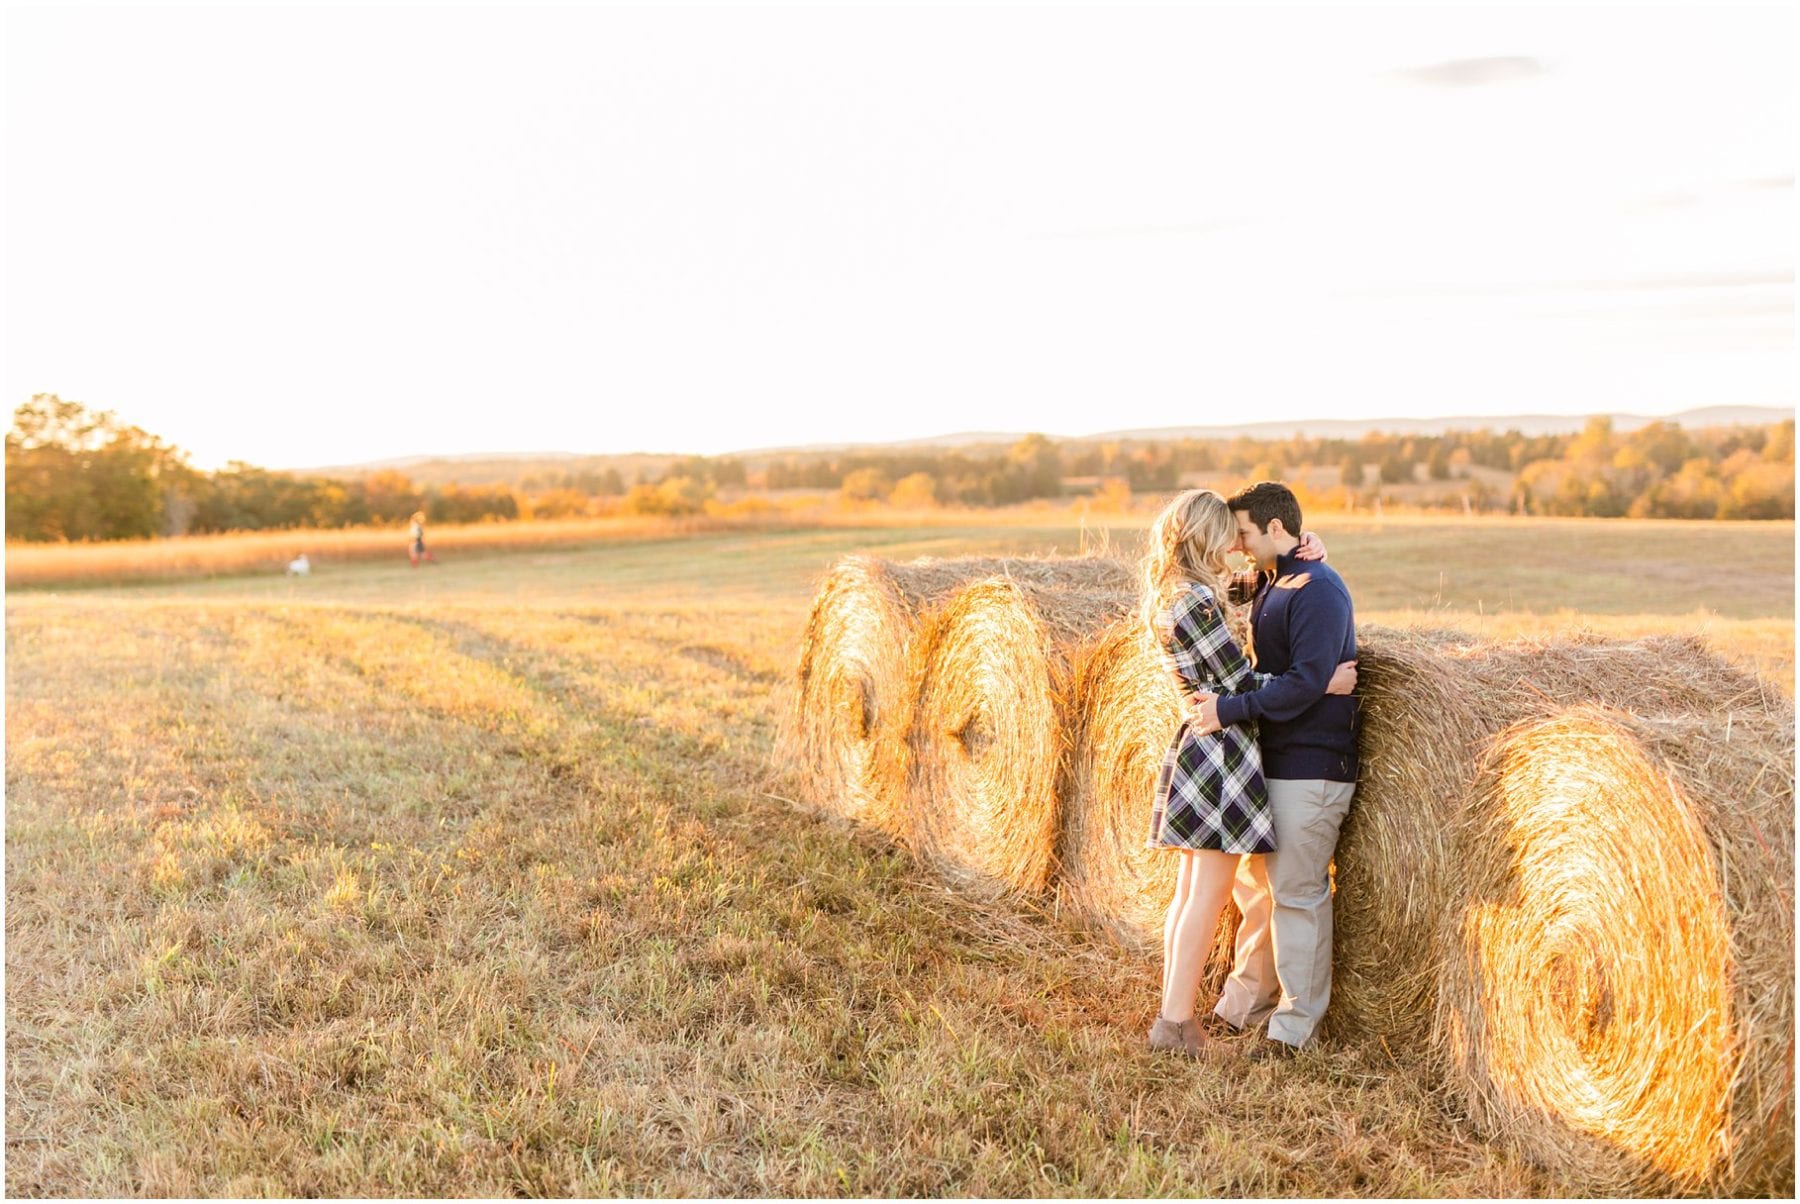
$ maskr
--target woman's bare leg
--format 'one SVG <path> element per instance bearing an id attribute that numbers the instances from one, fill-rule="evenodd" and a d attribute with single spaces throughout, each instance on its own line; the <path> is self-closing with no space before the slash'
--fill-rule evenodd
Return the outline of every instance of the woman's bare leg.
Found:
<path id="1" fill-rule="evenodd" d="M 1183 904 L 1175 919 L 1165 969 L 1161 1017 L 1176 1022 L 1190 1020 L 1195 1013 L 1196 996 L 1224 904 L 1229 897 L 1239 855 L 1212 850 L 1198 850 L 1184 854 L 1183 876 L 1187 890 L 1178 892 Z"/>
<path id="2" fill-rule="evenodd" d="M 1178 874 L 1175 888 L 1165 919 L 1163 954 L 1162 997 L 1166 1002 L 1169 995 L 1169 981 L 1175 958 L 1175 943 L 1177 927 L 1191 888 L 1194 864 L 1191 856 L 1181 852 L 1178 856 Z"/>

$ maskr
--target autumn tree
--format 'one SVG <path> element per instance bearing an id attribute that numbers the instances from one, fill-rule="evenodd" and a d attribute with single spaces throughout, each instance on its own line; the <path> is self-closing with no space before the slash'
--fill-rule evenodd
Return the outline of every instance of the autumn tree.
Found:
<path id="1" fill-rule="evenodd" d="M 53 394 L 39 394 L 17 409 L 6 442 L 6 530 L 9 538 L 32 540 L 99 540 L 144 538 L 167 533 L 168 517 L 188 508 L 180 502 L 191 494 L 195 477 L 184 452 L 139 428 L 122 422 L 112 411 L 94 411 Z"/>
<path id="2" fill-rule="evenodd" d="M 424 500 L 422 493 L 406 475 L 398 470 L 389 469 L 376 472 L 364 479 L 362 493 L 368 521 L 379 524 L 402 523 L 421 507 Z"/>
<path id="3" fill-rule="evenodd" d="M 289 474 L 273 472 L 235 460 L 198 483 L 190 530 L 199 533 L 332 525 L 322 514 L 331 498 L 321 487 L 324 482 L 295 478 Z"/>
<path id="4" fill-rule="evenodd" d="M 937 506 L 937 481 L 928 473 L 915 471 L 896 482 L 889 496 L 889 503 L 898 508 L 909 509 L 921 509 Z"/>
<path id="5" fill-rule="evenodd" d="M 851 501 L 874 501 L 886 497 L 894 485 L 881 469 L 871 467 L 854 470 L 846 475 L 841 486 L 841 493 L 844 499 Z"/>
<path id="6" fill-rule="evenodd" d="M 1001 471 L 997 476 L 992 487 L 995 500 L 1004 503 L 1057 495 L 1061 489 L 1062 468 L 1061 457 L 1054 442 L 1044 435 L 1033 433 L 1008 448 Z"/>

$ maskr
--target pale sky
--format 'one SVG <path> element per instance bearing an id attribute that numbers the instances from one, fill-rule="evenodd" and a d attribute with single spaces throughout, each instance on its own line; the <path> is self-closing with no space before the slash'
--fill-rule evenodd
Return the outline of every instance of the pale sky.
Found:
<path id="1" fill-rule="evenodd" d="M 1093 431 L 1236 421 L 1618 410 L 1655 415 L 1703 405 L 1794 404 L 1795 18 L 1792 9 L 1274 8 L 925 9 L 7 8 L 5 35 L 5 388 L 9 409 L 43 391 L 109 410 L 188 449 L 203 469 L 234 458 L 280 468 L 414 455 L 517 451 L 725 451 L 775 445 L 904 439 L 967 430 Z"/>

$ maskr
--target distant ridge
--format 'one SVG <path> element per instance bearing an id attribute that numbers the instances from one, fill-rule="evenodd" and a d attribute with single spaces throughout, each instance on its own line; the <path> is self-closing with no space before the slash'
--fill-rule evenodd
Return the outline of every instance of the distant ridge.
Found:
<path id="1" fill-rule="evenodd" d="M 746 449 L 723 454 L 742 457 L 757 457 L 771 455 L 813 453 L 863 449 L 904 450 L 918 448 L 947 448 L 1014 443 L 1026 436 L 1026 432 L 970 431 L 881 443 L 827 443 Z M 1050 435 L 1053 440 L 1066 441 L 1076 437 L 1070 436 Z"/>
<path id="2" fill-rule="evenodd" d="M 1048 434 L 1053 441 L 1071 443 L 1189 439 L 1206 440 L 1245 438 L 1268 440 L 1293 437 L 1357 439 L 1372 433 L 1429 435 L 1485 429 L 1501 432 L 1516 430 L 1531 436 L 1579 432 L 1593 416 L 1529 414 L 1469 417 L 1275 420 L 1222 425 L 1201 425 L 1122 429 L 1077 436 Z M 486 452 L 445 455 L 418 455 L 350 465 L 283 470 L 312 475 L 361 475 L 377 471 L 464 466 L 477 471 L 463 483 L 503 479 L 506 464 L 589 466 L 599 464 L 655 470 L 686 455 L 675 452 L 592 453 L 559 452 Z M 925 448 L 946 449 L 1016 443 L 1028 432 L 968 431 L 890 442 L 837 442 L 747 449 L 719 454 L 753 462 L 786 455 L 818 455 L 858 451 L 893 452 Z M 1631 431 L 1656 422 L 1671 422 L 1687 428 L 1740 425 L 1766 425 L 1795 418 L 1794 409 L 1750 406 L 1712 406 L 1661 416 L 1611 413 L 1615 430 Z"/>
<path id="3" fill-rule="evenodd" d="M 1515 429 L 1528 436 L 1579 432 L 1594 415 L 1516 415 L 1420 418 L 1336 419 L 1294 419 L 1227 424 L 1122 429 L 1077 436 L 1048 435 L 1057 442 L 1090 442 L 1165 439 L 1289 438 L 1297 433 L 1312 438 L 1357 438 L 1373 433 L 1428 435 L 1485 429 L 1501 432 Z M 1796 412 L 1790 408 L 1743 406 L 1712 406 L 1659 416 L 1612 413 L 1614 429 L 1628 432 L 1656 422 L 1671 422 L 1684 427 L 1766 425 L 1794 418 Z M 763 456 L 859 450 L 899 450 L 928 447 L 946 448 L 1017 442 L 1027 432 L 964 432 L 888 443 L 837 443 L 752 449 L 730 454 L 741 456 Z"/>
<path id="4" fill-rule="evenodd" d="M 1429 435 L 1486 429 L 1502 432 L 1515 429 L 1528 436 L 1580 432 L 1594 415 L 1526 415 L 1355 420 L 1325 419 L 1256 422 L 1219 426 L 1198 426 L 1123 430 L 1082 437 L 1082 441 L 1170 438 L 1213 439 L 1243 437 L 1265 439 L 1284 438 L 1299 433 L 1312 438 L 1357 438 L 1371 433 Z M 1739 425 L 1766 425 L 1794 418 L 1795 410 L 1770 407 L 1713 406 L 1660 416 L 1609 413 L 1615 430 L 1632 431 L 1660 421 L 1693 428 Z"/>
<path id="5" fill-rule="evenodd" d="M 579 453 L 545 451 L 541 452 L 490 452 L 447 454 L 421 454 L 347 465 L 339 465 L 287 470 L 327 476 L 335 472 L 348 472 L 363 473 L 392 469 L 402 469 L 428 463 L 448 463 L 518 461 L 553 461 L 582 459 L 586 457 Z"/>

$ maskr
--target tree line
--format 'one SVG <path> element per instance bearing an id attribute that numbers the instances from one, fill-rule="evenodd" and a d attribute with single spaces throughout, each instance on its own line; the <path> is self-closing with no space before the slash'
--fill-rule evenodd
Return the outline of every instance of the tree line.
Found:
<path id="1" fill-rule="evenodd" d="M 519 499 L 511 488 L 499 486 L 418 489 L 402 472 L 384 471 L 354 480 L 299 476 L 235 462 L 213 473 L 193 469 L 184 451 L 106 411 L 96 411 L 53 395 L 39 395 L 17 409 L 5 446 L 7 539 L 32 541 L 137 539 L 173 535 L 308 527 L 327 528 L 402 523 L 422 508 L 433 521 L 462 522 L 520 517 Z"/>
<path id="2" fill-rule="evenodd" d="M 895 504 L 997 505 L 1077 493 L 1167 492 L 1190 484 L 1288 479 L 1307 503 L 1335 509 L 1387 502 L 1418 507 L 1544 515 L 1710 519 L 1794 518 L 1794 422 L 1688 430 L 1674 423 L 1654 422 L 1629 432 L 1616 431 L 1610 418 L 1596 417 L 1580 433 L 1535 435 L 1481 430 L 1428 435 L 1368 434 L 1358 439 L 1318 438 L 1141 441 L 1057 444 L 1036 434 L 999 453 L 917 450 L 778 460 L 764 470 L 768 487 L 836 488 L 849 500 L 885 499 Z"/>
<path id="3" fill-rule="evenodd" d="M 278 472 L 235 461 L 212 473 L 194 469 L 184 451 L 106 412 L 43 393 L 17 409 L 6 443 L 6 534 L 17 540 L 106 540 L 231 531 L 399 524 L 421 509 L 431 522 L 507 521 L 616 514 L 685 515 L 755 501 L 758 495 L 806 490 L 826 494 L 845 506 L 996 506 L 1082 495 L 1124 507 L 1133 492 L 1163 493 L 1189 484 L 1288 479 L 1310 508 L 1381 504 L 1569 516 L 1769 519 L 1794 518 L 1794 422 L 1691 430 L 1664 422 L 1621 433 L 1605 418 L 1592 419 L 1579 434 L 1540 435 L 1484 430 L 1428 435 L 1369 434 L 1359 439 L 1325 438 L 1061 442 L 1034 433 L 1009 446 L 775 456 L 751 463 L 739 457 L 684 457 L 629 482 L 612 465 L 529 472 L 511 483 L 420 485 L 394 469 L 346 479 Z"/>

